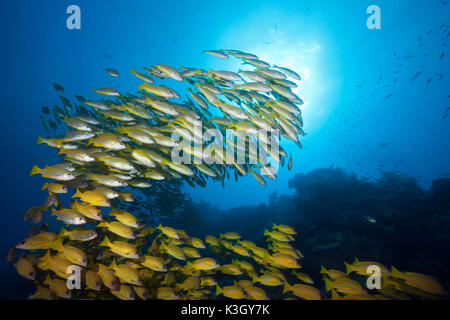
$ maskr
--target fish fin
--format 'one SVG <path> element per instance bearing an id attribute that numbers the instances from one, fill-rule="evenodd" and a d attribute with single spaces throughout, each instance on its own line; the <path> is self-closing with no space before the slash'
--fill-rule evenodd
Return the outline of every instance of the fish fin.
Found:
<path id="1" fill-rule="evenodd" d="M 284 294 L 289 291 L 291 290 L 291 286 L 289 284 L 285 279 L 284 282 L 284 288 L 282 294 Z"/>
<path id="2" fill-rule="evenodd" d="M 264 236 L 270 235 L 269 234 L 269 232 L 266 228 L 264 231 Z"/>
<path id="3" fill-rule="evenodd" d="M 43 138 L 39 136 L 38 136 L 36 144 L 41 144 L 45 142 L 44 139 L 45 138 Z"/>
<path id="4" fill-rule="evenodd" d="M 59 232 L 58 235 L 59 238 L 66 236 L 68 234 L 67 230 L 62 227 Z"/>
<path id="5" fill-rule="evenodd" d="M 326 275 L 327 272 L 327 268 L 326 270 L 324 266 L 321 266 L 320 273 L 325 273 Z"/>
<path id="6" fill-rule="evenodd" d="M 81 197 L 82 195 L 82 193 L 78 190 L 80 189 L 76 189 L 76 191 L 74 195 L 73 194 L 72 198 Z"/>
<path id="7" fill-rule="evenodd" d="M 216 287 L 216 296 L 221 294 L 222 292 L 222 290 L 218 284 Z"/>
<path id="8" fill-rule="evenodd" d="M 50 250 L 47 250 L 45 254 L 41 259 L 45 262 L 50 260 L 51 258 Z"/>
<path id="9" fill-rule="evenodd" d="M 331 292 L 331 300 L 342 300 L 342 297 L 337 293 L 335 289 L 332 289 Z"/>
<path id="10" fill-rule="evenodd" d="M 56 209 L 52 207 L 51 211 L 51 215 L 56 215 L 57 211 Z"/>
<path id="11" fill-rule="evenodd" d="M 331 284 L 331 280 L 327 277 L 324 276 L 323 279 L 325 283 L 325 287 L 326 291 L 330 291 L 332 288 Z"/>
<path id="12" fill-rule="evenodd" d="M 109 247 L 109 246 L 111 243 L 108 237 L 107 238 L 106 234 L 104 238 L 99 245 L 100 246 L 104 246 Z"/>
<path id="13" fill-rule="evenodd" d="M 43 283 L 43 284 L 48 285 L 52 284 L 51 283 L 51 281 L 50 274 L 48 273 Z"/>
<path id="14" fill-rule="evenodd" d="M 43 170 L 41 169 L 35 165 L 34 164 L 30 173 L 30 177 L 32 175 L 38 174 Z"/>
<path id="15" fill-rule="evenodd" d="M 356 256 L 353 263 L 353 265 L 356 265 L 360 263 L 360 261 Z"/>
<path id="16" fill-rule="evenodd" d="M 102 221 L 98 223 L 97 226 L 98 227 L 108 227 L 108 222 L 106 221 Z"/>
<path id="17" fill-rule="evenodd" d="M 394 277 L 398 277 L 399 279 L 402 275 L 402 274 L 398 269 L 393 266 L 391 266 L 391 275 Z"/>
<path id="18" fill-rule="evenodd" d="M 112 269 L 114 270 L 116 268 L 117 268 L 116 260 L 114 257 L 109 267 L 107 268 Z"/>
<path id="19" fill-rule="evenodd" d="M 52 243 L 52 249 L 57 250 L 55 251 L 59 251 L 64 248 L 63 243 L 63 239 L 60 238 L 56 240 L 54 241 L 56 242 Z"/>
<path id="20" fill-rule="evenodd" d="M 48 182 L 45 182 L 42 187 L 41 190 L 44 190 L 48 188 L 49 186 Z"/>
<path id="21" fill-rule="evenodd" d="M 346 273 L 347 275 L 351 273 L 352 271 L 352 266 L 346 262 L 344 260 L 344 262 L 346 269 Z"/>

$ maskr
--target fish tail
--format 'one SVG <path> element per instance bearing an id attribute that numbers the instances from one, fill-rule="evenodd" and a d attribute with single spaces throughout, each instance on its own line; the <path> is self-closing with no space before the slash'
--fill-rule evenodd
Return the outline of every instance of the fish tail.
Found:
<path id="1" fill-rule="evenodd" d="M 330 291 L 332 288 L 330 279 L 327 277 L 323 277 L 323 279 L 325 283 L 325 287 L 326 291 Z"/>
<path id="2" fill-rule="evenodd" d="M 278 227 L 274 222 L 272 228 L 274 229 L 278 229 Z"/>
<path id="3" fill-rule="evenodd" d="M 49 186 L 48 182 L 45 182 L 42 187 L 41 190 L 44 190 L 48 188 Z"/>
<path id="4" fill-rule="evenodd" d="M 135 74 L 136 73 L 134 69 L 130 69 L 130 71 L 128 72 Z"/>
<path id="5" fill-rule="evenodd" d="M 50 250 L 47 250 L 47 252 L 45 254 L 42 258 L 43 261 L 49 261 L 51 258 Z"/>
<path id="6" fill-rule="evenodd" d="M 32 175 L 38 174 L 43 170 L 41 169 L 35 165 L 34 164 L 30 173 L 30 177 Z"/>
<path id="7" fill-rule="evenodd" d="M 80 189 L 76 189 L 76 191 L 74 195 L 73 194 L 72 198 L 81 197 L 82 195 L 82 193 L 78 190 Z"/>
<path id="8" fill-rule="evenodd" d="M 289 291 L 291 290 L 291 286 L 289 284 L 285 279 L 284 282 L 284 288 L 282 293 L 284 294 Z"/>
<path id="9" fill-rule="evenodd" d="M 48 273 L 43 283 L 46 285 L 50 285 L 51 283 L 50 273 L 49 275 Z"/>
<path id="10" fill-rule="evenodd" d="M 221 294 L 222 292 L 222 290 L 218 284 L 216 287 L 216 296 Z"/>
<path id="11" fill-rule="evenodd" d="M 56 241 L 52 243 L 52 249 L 56 250 L 57 251 L 61 251 L 62 248 L 63 250 L 63 240 L 61 239 L 57 239 Z"/>
<path id="12" fill-rule="evenodd" d="M 269 259 L 269 253 L 265 250 L 263 258 L 263 262 L 266 264 L 268 263 Z"/>
<path id="13" fill-rule="evenodd" d="M 43 138 L 39 136 L 38 136 L 36 144 L 41 144 L 45 142 L 44 138 Z"/>
<path id="14" fill-rule="evenodd" d="M 391 266 L 391 275 L 394 277 L 401 277 L 402 275 L 402 274 L 398 269 L 393 266 Z"/>
<path id="15" fill-rule="evenodd" d="M 59 232 L 58 234 L 58 238 L 59 236 L 60 238 L 66 236 L 68 234 L 67 230 L 62 227 Z"/>
<path id="16" fill-rule="evenodd" d="M 332 289 L 331 292 L 331 300 L 341 300 L 342 297 L 335 291 L 337 290 Z"/>
<path id="17" fill-rule="evenodd" d="M 51 215 L 56 215 L 57 211 L 56 209 L 52 207 L 51 211 Z"/>
<path id="18" fill-rule="evenodd" d="M 344 262 L 346 269 L 346 274 L 350 274 L 352 271 L 352 266 L 349 264 L 345 262 Z"/>
<path id="19" fill-rule="evenodd" d="M 326 274 L 327 272 L 327 268 L 326 270 L 324 266 L 321 266 L 320 273 L 322 273 Z"/>
<path id="20" fill-rule="evenodd" d="M 102 241 L 99 245 L 100 246 L 104 246 L 109 247 L 111 243 L 108 237 L 105 235 L 104 239 Z"/>
<path id="21" fill-rule="evenodd" d="M 114 257 L 109 267 L 109 269 L 113 269 L 113 270 L 118 267 L 117 266 L 115 259 Z"/>
<path id="22" fill-rule="evenodd" d="M 107 227 L 108 226 L 107 221 L 102 221 L 96 225 L 98 226 L 96 227 Z"/>
<path id="23" fill-rule="evenodd" d="M 269 232 L 266 228 L 264 231 L 264 236 L 270 235 L 269 234 Z"/>

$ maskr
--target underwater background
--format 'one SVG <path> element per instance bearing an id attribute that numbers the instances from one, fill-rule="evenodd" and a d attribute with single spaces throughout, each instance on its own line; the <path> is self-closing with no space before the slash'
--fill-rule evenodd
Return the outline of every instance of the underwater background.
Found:
<path id="1" fill-rule="evenodd" d="M 131 69 L 162 63 L 176 66 L 239 69 L 238 61 L 224 61 L 202 53 L 209 49 L 236 49 L 253 53 L 264 60 L 296 70 L 303 77 L 297 93 L 305 103 L 302 107 L 305 136 L 301 140 L 303 150 L 288 142 L 283 148 L 294 156 L 292 169 L 280 168 L 276 181 L 270 180 L 265 188 L 251 177 L 227 180 L 224 187 L 218 182 L 208 181 L 206 187 L 183 185 L 176 186 L 176 201 L 152 189 L 142 193 L 132 205 L 133 212 L 148 214 L 149 221 L 168 223 L 197 236 L 235 230 L 249 240 L 260 238 L 263 232 L 275 222 L 290 225 L 298 232 L 295 243 L 305 257 L 302 263 L 304 273 L 317 275 L 321 265 L 331 268 L 343 269 L 344 261 L 351 262 L 355 257 L 436 276 L 448 291 L 450 287 L 450 178 L 450 130 L 448 114 L 450 105 L 449 54 L 448 49 L 450 8 L 446 1 L 346 1 L 345 5 L 336 1 L 40 1 L 21 1 L 1 2 L 2 76 L 0 93 L 2 109 L 1 125 L 3 148 L 2 156 L 0 253 L 5 254 L 27 234 L 31 225 L 23 223 L 23 215 L 29 207 L 42 202 L 47 192 L 41 191 L 42 179 L 28 176 L 33 165 L 42 166 L 56 161 L 57 153 L 45 146 L 36 144 L 36 136 L 46 136 L 40 120 L 42 106 L 60 103 L 52 83 L 63 84 L 66 97 L 81 94 L 87 98 L 93 97 L 92 88 L 112 86 L 120 91 L 130 90 L 138 83 L 131 77 L 112 78 L 103 71 L 111 67 L 125 74 Z M 31 285 L 18 275 L 14 267 L 3 259 L 0 263 L 0 299 L 22 299 L 29 296 Z M 81 8 L 81 30 L 68 30 L 66 8 L 74 3 Z M 381 8 L 381 30 L 371 30 L 366 27 L 367 7 L 373 4 Z"/>

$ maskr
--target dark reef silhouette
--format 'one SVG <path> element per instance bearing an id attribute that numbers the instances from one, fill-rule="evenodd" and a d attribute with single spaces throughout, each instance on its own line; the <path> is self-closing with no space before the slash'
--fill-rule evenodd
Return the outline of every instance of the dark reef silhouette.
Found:
<path id="1" fill-rule="evenodd" d="M 407 175 L 384 171 L 376 181 L 369 181 L 338 168 L 324 168 L 314 170 L 305 174 L 297 174 L 289 180 L 289 187 L 297 190 L 294 195 L 286 195 L 272 194 L 266 203 L 253 206 L 243 206 L 224 211 L 207 202 L 193 203 L 186 194 L 181 193 L 181 186 L 178 186 L 177 197 L 182 200 L 183 210 L 165 219 L 180 227 L 188 226 L 192 234 L 203 234 L 206 225 L 208 233 L 217 233 L 231 230 L 246 235 L 246 239 L 253 240 L 257 243 L 261 241 L 260 234 L 275 222 L 291 225 L 298 231 L 299 235 L 294 246 L 300 249 L 305 257 L 302 261 L 304 271 L 317 277 L 321 265 L 330 268 L 344 269 L 344 261 L 351 262 L 356 258 L 375 261 L 408 270 L 433 275 L 439 278 L 446 288 L 450 288 L 450 277 L 447 272 L 450 268 L 450 178 L 439 178 L 433 181 L 432 185 L 427 191 L 421 188 L 416 179 Z M 161 207 L 161 212 L 172 212 Z M 170 201 L 170 208 L 174 207 L 174 201 Z"/>

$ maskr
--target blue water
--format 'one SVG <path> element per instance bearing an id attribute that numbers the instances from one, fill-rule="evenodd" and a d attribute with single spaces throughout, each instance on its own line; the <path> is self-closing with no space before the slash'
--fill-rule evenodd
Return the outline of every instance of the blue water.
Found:
<path id="1" fill-rule="evenodd" d="M 450 171 L 450 118 L 442 119 L 450 102 L 450 53 L 448 49 L 449 36 L 438 27 L 450 21 L 450 6 L 440 1 L 345 1 L 345 5 L 340 1 L 110 1 L 29 1 L 1 1 L 0 32 L 3 46 L 0 55 L 2 76 L 0 89 L 2 145 L 1 206 L 2 215 L 0 251 L 4 256 L 10 247 L 23 239 L 30 227 L 22 222 L 23 213 L 31 206 L 42 202 L 46 192 L 40 191 L 42 179 L 28 175 L 33 163 L 41 166 L 56 162 L 56 152 L 45 146 L 35 144 L 37 135 L 45 135 L 40 119 L 42 105 L 51 106 L 59 101 L 51 83 L 56 82 L 64 86 L 66 97 L 80 94 L 87 98 L 94 98 L 93 87 L 113 87 L 120 91 L 134 91 L 140 81 L 127 72 L 132 68 L 137 70 L 158 63 L 164 63 L 177 67 L 182 66 L 234 70 L 240 69 L 237 60 L 224 61 L 202 53 L 206 49 L 237 49 L 255 54 L 265 61 L 297 70 L 304 78 L 296 93 L 306 102 L 303 108 L 304 129 L 307 134 L 301 141 L 305 148 L 301 151 L 293 144 L 287 144 L 285 149 L 293 154 L 293 169 L 281 168 L 276 181 L 269 181 L 268 186 L 262 187 L 250 176 L 243 179 L 226 181 L 224 189 L 219 183 L 209 182 L 206 188 L 184 188 L 195 202 L 204 200 L 223 210 L 245 205 L 267 204 L 269 195 L 276 191 L 282 194 L 294 194 L 287 181 L 296 173 L 308 172 L 317 168 L 338 167 L 373 180 L 378 178 L 381 170 L 401 172 L 417 178 L 421 187 L 427 189 L 433 180 Z M 1 298 L 23 297 L 23 282 L 11 265 L 2 261 L 0 266 Z M 81 9 L 81 30 L 68 30 L 66 26 L 66 7 L 76 3 Z M 381 9 L 381 30 L 370 30 L 366 27 L 367 7 L 376 3 Z M 116 68 L 122 75 L 114 79 L 104 72 L 104 68 Z M 417 79 L 409 81 L 419 71 L 423 72 Z"/>

